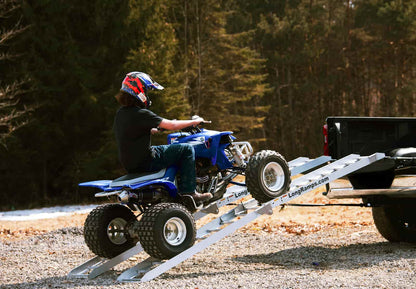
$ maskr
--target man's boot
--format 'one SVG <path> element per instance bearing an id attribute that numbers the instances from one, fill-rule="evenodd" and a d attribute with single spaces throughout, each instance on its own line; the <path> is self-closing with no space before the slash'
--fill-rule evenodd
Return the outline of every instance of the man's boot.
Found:
<path id="1" fill-rule="evenodd" d="M 193 197 L 194 201 L 198 203 L 201 202 L 211 199 L 214 196 L 210 193 L 200 193 L 196 192 L 190 195 Z"/>

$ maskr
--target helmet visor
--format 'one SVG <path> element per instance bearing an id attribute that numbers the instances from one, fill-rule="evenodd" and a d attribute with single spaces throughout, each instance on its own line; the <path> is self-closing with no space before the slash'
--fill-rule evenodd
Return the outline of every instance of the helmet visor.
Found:
<path id="1" fill-rule="evenodd" d="M 163 90 L 164 88 L 164 87 L 153 80 L 147 73 L 139 72 L 135 71 L 128 74 L 138 78 L 141 80 L 146 89 L 150 89 Z"/>

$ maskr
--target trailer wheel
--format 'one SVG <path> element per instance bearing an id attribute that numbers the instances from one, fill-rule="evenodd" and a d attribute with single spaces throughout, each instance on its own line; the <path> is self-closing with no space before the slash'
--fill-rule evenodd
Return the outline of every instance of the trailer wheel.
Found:
<path id="1" fill-rule="evenodd" d="M 251 194 L 260 204 L 271 200 L 285 193 L 289 188 L 291 180 L 289 168 L 287 163 L 283 156 L 274 151 L 268 150 L 264 150 L 259 152 L 258 152 L 250 158 L 249 162 L 246 169 L 246 182 L 248 190 Z"/>
<path id="2" fill-rule="evenodd" d="M 188 210 L 182 205 L 175 203 L 160 203 L 149 208 L 142 216 L 137 227 L 140 242 L 144 250 L 151 256 L 160 259 L 169 259 L 189 248 L 194 244 L 196 235 L 196 229 L 194 219 Z"/>
<path id="3" fill-rule="evenodd" d="M 409 242 L 413 243 L 416 242 L 416 206 L 406 205 L 393 205 L 389 206 L 374 207 L 372 208 L 373 218 L 377 229 L 382 236 L 386 239 L 391 242 Z"/>
<path id="4" fill-rule="evenodd" d="M 84 226 L 84 238 L 87 245 L 92 252 L 99 256 L 106 258 L 112 258 L 120 254 L 135 245 L 137 241 L 130 237 L 127 231 L 127 225 L 135 220 L 136 218 L 133 212 L 128 208 L 119 204 L 107 204 L 98 207 L 91 211 L 86 220 Z"/>
<path id="5" fill-rule="evenodd" d="M 348 177 L 350 182 L 355 189 L 379 189 L 390 188 L 393 182 L 395 175 L 394 170 L 388 170 L 386 171 L 375 172 L 350 175 Z"/>

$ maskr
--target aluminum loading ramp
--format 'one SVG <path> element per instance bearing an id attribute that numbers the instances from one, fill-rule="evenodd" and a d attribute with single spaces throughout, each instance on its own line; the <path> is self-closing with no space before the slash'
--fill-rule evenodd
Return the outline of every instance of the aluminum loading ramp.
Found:
<path id="1" fill-rule="evenodd" d="M 197 242 L 193 246 L 172 258 L 164 261 L 150 257 L 122 273 L 117 280 L 121 282 L 132 281 L 146 282 L 154 279 L 173 267 L 184 261 L 259 217 L 265 214 L 271 215 L 274 208 L 290 201 L 316 188 L 349 174 L 385 157 L 384 153 L 377 153 L 370 156 L 363 157 L 353 154 L 329 164 L 322 166 L 330 161 L 330 157 L 323 156 L 316 159 L 311 159 L 302 157 L 289 162 L 289 166 L 292 176 L 306 172 L 310 172 L 292 181 L 290 189 L 287 193 L 259 206 L 255 199 L 251 199 L 245 202 L 238 204 L 231 210 L 203 226 L 197 230 Z M 111 259 L 96 257 L 77 267 L 69 273 L 67 277 L 86 278 L 93 278 L 109 270 L 118 264 L 143 251 L 139 242 L 136 246 Z M 195 221 L 211 213 L 218 213 L 220 207 L 228 205 L 250 194 L 244 186 L 233 186 L 228 189 L 223 198 L 194 214 Z"/>

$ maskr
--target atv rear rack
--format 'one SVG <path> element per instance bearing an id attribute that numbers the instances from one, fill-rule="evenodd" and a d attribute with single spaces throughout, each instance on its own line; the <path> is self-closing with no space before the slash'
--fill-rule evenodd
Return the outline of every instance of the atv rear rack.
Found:
<path id="1" fill-rule="evenodd" d="M 273 214 L 273 208 L 284 204 L 312 190 L 358 170 L 385 157 L 384 153 L 377 153 L 370 156 L 362 157 L 356 154 L 352 154 L 334 162 L 327 164 L 331 161 L 330 157 L 324 156 L 314 159 L 302 157 L 293 160 L 288 163 L 292 176 L 304 173 L 306 174 L 293 180 L 289 191 L 285 194 L 259 206 L 255 199 L 250 199 L 244 202 L 234 205 L 234 208 L 198 229 L 196 235 L 198 242 L 188 249 L 170 259 L 163 261 L 150 257 L 122 273 L 118 278 L 118 282 L 137 281 L 143 282 L 149 281 L 159 276 L 168 270 L 184 261 L 264 214 Z M 136 246 L 111 259 L 107 259 L 97 256 L 72 270 L 67 277 L 84 278 L 94 278 L 133 256 L 143 251 L 139 242 Z M 220 208 L 247 197 L 249 193 L 245 186 L 233 186 L 228 188 L 223 198 L 194 214 L 194 219 L 197 220 L 211 213 L 218 214 Z"/>

